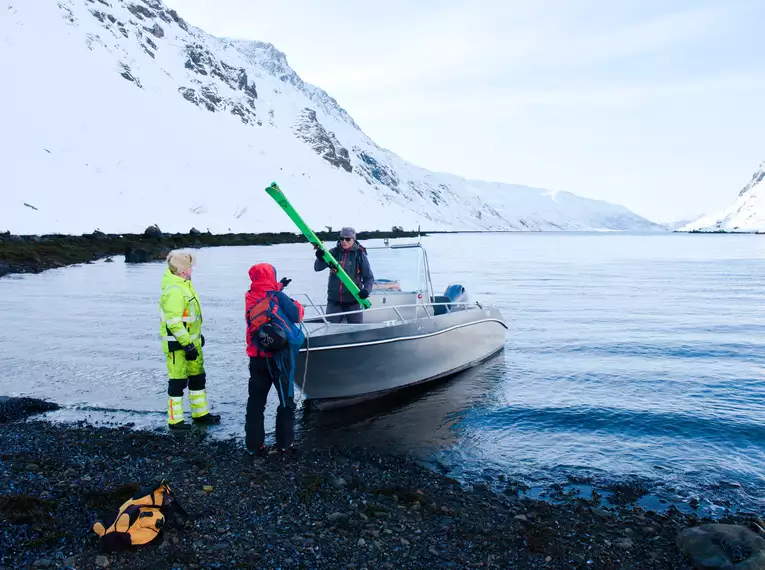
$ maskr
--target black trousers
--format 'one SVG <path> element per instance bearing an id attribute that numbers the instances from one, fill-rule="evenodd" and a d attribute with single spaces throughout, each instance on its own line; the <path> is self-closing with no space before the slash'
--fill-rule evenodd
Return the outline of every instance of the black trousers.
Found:
<path id="1" fill-rule="evenodd" d="M 360 312 L 348 315 L 336 316 L 329 316 L 335 314 L 350 311 L 361 311 L 361 307 L 359 303 L 347 304 L 341 304 L 328 300 L 326 307 L 326 317 L 329 322 L 337 324 L 345 321 L 350 324 L 359 324 L 363 323 L 363 313 Z"/>
<path id="2" fill-rule="evenodd" d="M 191 375 L 186 379 L 170 379 L 168 383 L 168 395 L 174 397 L 183 397 L 185 388 L 188 386 L 189 390 L 204 390 L 206 383 L 206 374 L 204 373 L 198 375 Z"/>
<path id="3" fill-rule="evenodd" d="M 280 398 L 276 416 L 276 446 L 281 449 L 286 449 L 294 442 L 294 418 L 295 406 L 293 389 L 286 374 L 280 374 L 276 364 L 273 358 L 263 358 L 251 357 L 249 365 L 250 377 L 248 388 L 248 397 L 245 422 L 245 441 L 247 449 L 251 451 L 257 451 L 264 443 L 265 437 L 264 412 L 269 391 L 273 384 Z"/>

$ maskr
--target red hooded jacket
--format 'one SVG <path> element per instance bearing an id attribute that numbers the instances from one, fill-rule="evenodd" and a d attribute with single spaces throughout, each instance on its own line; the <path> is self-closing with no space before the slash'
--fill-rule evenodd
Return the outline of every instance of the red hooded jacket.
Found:
<path id="1" fill-rule="evenodd" d="M 261 263 L 252 266 L 249 271 L 251 282 L 250 290 L 245 293 L 245 321 L 249 329 L 247 316 L 251 308 L 260 300 L 270 294 L 275 294 L 281 310 L 294 324 L 302 321 L 304 314 L 304 308 L 300 303 L 290 298 L 282 292 L 282 285 L 276 281 L 276 270 L 271 264 Z M 264 358 L 272 356 L 272 353 L 264 353 L 252 344 L 250 330 L 247 330 L 246 339 L 246 352 L 248 356 Z"/>

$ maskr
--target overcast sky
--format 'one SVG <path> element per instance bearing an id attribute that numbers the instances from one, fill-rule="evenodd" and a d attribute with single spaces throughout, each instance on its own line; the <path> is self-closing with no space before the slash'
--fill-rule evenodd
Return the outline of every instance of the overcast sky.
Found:
<path id="1" fill-rule="evenodd" d="M 714 211 L 730 204 L 765 156 L 765 0 L 387 0 L 383 3 L 354 0 L 165 0 L 188 21 L 214 35 L 271 42 L 287 54 L 288 61 L 303 79 L 328 91 L 378 144 L 423 167 L 473 178 L 572 191 L 583 196 L 620 203 L 653 220 L 668 221 Z"/>

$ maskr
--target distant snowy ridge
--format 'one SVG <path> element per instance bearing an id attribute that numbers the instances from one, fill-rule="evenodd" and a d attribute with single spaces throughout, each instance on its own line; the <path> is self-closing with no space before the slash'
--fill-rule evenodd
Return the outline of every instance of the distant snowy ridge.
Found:
<path id="1" fill-rule="evenodd" d="M 619 206 L 570 194 L 514 185 L 476 181 L 420 169 L 374 143 L 330 94 L 303 81 L 289 66 L 285 55 L 269 43 L 216 38 L 186 23 L 181 16 L 158 0 L 10 0 L 0 19 L 0 76 L 7 88 L 0 91 L 0 111 L 5 136 L 0 137 L 0 231 L 27 233 L 137 232 L 154 223 L 166 231 L 258 232 L 296 230 L 262 189 L 276 180 L 309 224 L 319 228 L 352 224 L 361 229 L 389 229 L 394 225 L 431 230 L 659 230 L 663 228 Z"/>
<path id="2" fill-rule="evenodd" d="M 765 162 L 762 162 L 745 187 L 740 191 L 738 196 L 731 206 L 716 215 L 706 216 L 684 226 L 677 231 L 688 232 L 692 231 L 709 232 L 765 232 Z"/>
<path id="3" fill-rule="evenodd" d="M 683 227 L 705 216 L 705 214 L 698 214 L 694 216 L 688 216 L 682 219 L 676 220 L 669 222 L 660 222 L 660 226 L 661 225 L 670 231 L 678 230 Z"/>

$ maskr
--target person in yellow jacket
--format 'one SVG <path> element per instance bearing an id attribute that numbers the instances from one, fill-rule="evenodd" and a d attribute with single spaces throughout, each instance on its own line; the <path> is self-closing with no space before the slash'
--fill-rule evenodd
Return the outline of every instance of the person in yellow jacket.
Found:
<path id="1" fill-rule="evenodd" d="M 202 348 L 204 344 L 204 338 L 201 332 L 202 324 L 202 313 L 200 304 L 191 281 L 191 274 L 196 261 L 194 254 L 178 250 L 170 252 L 167 258 L 168 267 L 165 272 L 162 281 L 162 291 L 160 299 L 160 334 L 165 355 L 169 378 L 168 389 L 168 424 L 171 429 L 181 429 L 189 427 L 184 422 L 183 397 L 184 389 L 188 386 L 191 411 L 193 422 L 201 424 L 215 424 L 220 422 L 220 415 L 210 414 L 205 391 L 206 378 Z"/>

